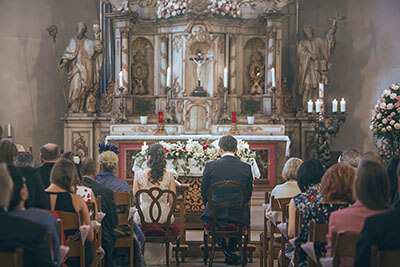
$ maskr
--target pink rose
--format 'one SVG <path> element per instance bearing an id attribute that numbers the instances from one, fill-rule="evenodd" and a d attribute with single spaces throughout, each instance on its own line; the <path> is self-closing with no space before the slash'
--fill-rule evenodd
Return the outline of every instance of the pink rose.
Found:
<path id="1" fill-rule="evenodd" d="M 393 108 L 393 104 L 391 103 L 390 103 L 386 106 L 388 110 L 391 110 Z"/>
<path id="2" fill-rule="evenodd" d="M 395 112 L 393 112 L 389 115 L 392 117 L 396 115 Z"/>
<path id="3" fill-rule="evenodd" d="M 388 122 L 388 121 L 385 117 L 382 121 L 383 124 L 387 124 Z"/>
<path id="4" fill-rule="evenodd" d="M 395 123 L 394 119 L 393 121 L 392 119 L 390 122 L 390 126 L 391 124 L 393 126 Z"/>
<path id="5" fill-rule="evenodd" d="M 382 128 L 381 132 L 385 133 L 386 132 L 386 128 Z"/>
<path id="6" fill-rule="evenodd" d="M 380 106 L 381 109 L 385 109 L 386 107 L 386 103 L 381 103 Z"/>
<path id="7" fill-rule="evenodd" d="M 400 123 L 395 123 L 394 126 L 394 128 L 398 130 L 399 128 L 400 130 Z"/>
<path id="8" fill-rule="evenodd" d="M 389 132 L 390 130 L 391 132 L 392 128 L 391 126 L 387 126 L 386 128 Z"/>
<path id="9" fill-rule="evenodd" d="M 399 102 L 400 100 L 400 96 L 399 94 L 396 98 Z"/>

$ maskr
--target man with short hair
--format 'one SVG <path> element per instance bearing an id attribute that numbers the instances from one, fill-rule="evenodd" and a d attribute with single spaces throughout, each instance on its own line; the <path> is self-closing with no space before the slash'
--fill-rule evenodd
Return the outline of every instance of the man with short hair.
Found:
<path id="1" fill-rule="evenodd" d="M 86 157 L 82 159 L 80 171 L 83 179 L 83 185 L 88 187 L 92 189 L 96 197 L 99 195 L 101 196 L 101 207 L 102 211 L 106 214 L 102 221 L 102 246 L 105 251 L 105 266 L 111 266 L 112 258 L 112 254 L 115 244 L 116 240 L 116 236 L 114 230 L 118 225 L 118 219 L 117 215 L 116 208 L 113 198 L 113 191 L 107 187 L 94 181 L 94 178 L 97 172 L 96 164 L 95 161 Z"/>
<path id="2" fill-rule="evenodd" d="M 361 153 L 358 151 L 352 148 L 348 148 L 343 151 L 339 157 L 338 160 L 339 163 L 346 163 L 350 165 L 355 168 L 357 168 L 361 160 Z"/>
<path id="3" fill-rule="evenodd" d="M 212 213 L 208 205 L 207 193 L 210 186 L 218 182 L 225 181 L 234 181 L 239 183 L 245 187 L 247 192 L 247 199 L 245 199 L 245 205 L 242 217 L 242 224 L 250 226 L 250 210 L 247 202 L 251 199 L 253 186 L 253 178 L 250 165 L 241 161 L 234 156 L 237 151 L 237 141 L 233 136 L 222 136 L 219 142 L 220 152 L 223 158 L 210 162 L 206 164 L 203 174 L 201 189 L 201 193 L 202 199 L 205 205 L 205 210 L 201 216 L 202 224 L 205 226 L 212 222 Z M 226 207 L 217 210 L 217 223 L 219 227 L 225 227 L 229 224 L 237 224 L 238 214 L 238 208 Z M 235 265 L 240 263 L 240 257 L 234 253 L 238 242 L 237 238 L 231 238 L 227 247 L 224 239 L 217 240 L 226 257 L 225 263 Z M 218 202 L 234 202 L 242 199 L 242 194 L 231 189 L 225 190 L 216 190 L 212 196 L 213 200 L 218 204 Z"/>
<path id="4" fill-rule="evenodd" d="M 19 218 L 9 215 L 7 211 L 10 203 L 10 199 L 13 189 L 13 183 L 8 172 L 5 164 L 0 164 L 0 251 L 12 251 L 16 248 L 22 248 L 24 255 L 24 266 L 54 266 L 51 260 L 50 253 L 46 238 L 46 228 L 38 224 Z"/>
<path id="5" fill-rule="evenodd" d="M 45 145 L 43 145 L 40 149 L 40 158 L 42 165 L 41 167 L 37 168 L 37 169 L 40 173 L 42 181 L 44 188 L 47 188 L 50 184 L 50 173 L 55 163 L 60 157 L 60 152 L 59 147 L 57 144 L 49 143 Z"/>
<path id="6" fill-rule="evenodd" d="M 49 197 L 44 190 L 40 173 L 35 169 L 33 168 L 34 162 L 32 154 L 28 152 L 22 152 L 17 154 L 16 159 L 16 166 L 20 168 L 21 173 L 26 180 L 26 185 L 28 189 L 29 194 L 29 198 L 25 202 L 25 208 L 35 207 L 45 209 L 50 209 Z"/>

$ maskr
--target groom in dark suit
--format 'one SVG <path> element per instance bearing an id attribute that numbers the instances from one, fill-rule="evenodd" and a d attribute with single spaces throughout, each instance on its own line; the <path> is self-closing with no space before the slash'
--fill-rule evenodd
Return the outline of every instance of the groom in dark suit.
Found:
<path id="1" fill-rule="evenodd" d="M 234 156 L 237 151 L 237 140 L 231 136 L 224 136 L 219 140 L 220 153 L 223 155 L 221 159 L 207 163 L 204 170 L 202 179 L 201 192 L 202 199 L 205 205 L 205 209 L 201 217 L 203 226 L 212 222 L 212 213 L 208 205 L 207 193 L 210 186 L 218 182 L 225 181 L 234 181 L 239 183 L 245 187 L 247 191 L 247 198 L 242 217 L 242 224 L 250 226 L 250 210 L 247 202 L 251 199 L 253 186 L 253 178 L 250 165 L 241 161 Z M 238 209 L 229 207 L 218 209 L 217 216 L 217 223 L 219 227 L 224 227 L 228 224 L 237 224 L 238 214 Z M 238 240 L 235 238 L 231 238 L 227 247 L 224 238 L 217 241 L 226 256 L 225 263 L 230 264 L 240 264 L 240 257 L 234 253 Z M 242 198 L 242 194 L 236 190 L 229 188 L 225 190 L 216 190 L 212 197 L 214 202 L 219 203 L 228 201 L 231 202 L 239 202 Z"/>

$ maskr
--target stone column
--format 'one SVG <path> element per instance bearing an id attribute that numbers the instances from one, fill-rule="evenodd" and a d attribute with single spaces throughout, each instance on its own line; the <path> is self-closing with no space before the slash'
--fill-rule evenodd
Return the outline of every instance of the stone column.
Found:
<path id="1" fill-rule="evenodd" d="M 123 86 L 125 90 L 124 91 L 125 94 L 130 92 L 129 75 L 130 74 L 129 67 L 129 39 L 130 27 L 125 27 L 120 29 L 121 33 L 121 54 L 122 52 L 121 59 L 122 61 L 120 66 L 121 66 L 122 71 L 123 75 Z"/>
<path id="2" fill-rule="evenodd" d="M 166 74 L 167 76 L 168 60 L 168 36 L 166 35 L 162 35 L 160 38 L 160 63 L 159 67 L 160 79 L 160 83 L 159 88 L 165 88 L 166 86 L 167 79 Z"/>

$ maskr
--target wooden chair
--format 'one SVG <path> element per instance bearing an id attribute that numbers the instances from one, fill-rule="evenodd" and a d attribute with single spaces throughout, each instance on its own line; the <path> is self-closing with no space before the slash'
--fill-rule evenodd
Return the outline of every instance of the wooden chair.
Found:
<path id="1" fill-rule="evenodd" d="M 244 225 L 243 225 L 241 220 L 247 197 L 246 189 L 239 183 L 232 181 L 223 181 L 214 184 L 209 188 L 207 193 L 208 205 L 212 213 L 212 223 L 208 225 L 204 228 L 204 255 L 203 253 L 204 264 L 207 264 L 208 254 L 208 237 L 211 237 L 212 242 L 211 255 L 209 263 L 210 267 L 212 266 L 216 247 L 216 240 L 219 238 L 238 238 L 238 248 L 241 256 L 242 266 L 245 266 L 247 261 L 246 256 L 247 246 L 249 239 L 249 229 Z M 228 225 L 227 227 L 221 228 L 217 226 L 217 218 L 216 209 L 225 208 L 226 207 L 238 208 L 238 213 L 237 224 L 233 225 Z M 239 191 L 243 197 L 240 202 L 228 202 L 215 203 L 212 199 L 213 192 L 217 189 L 221 189 L 222 188 L 226 189 L 229 188 Z M 242 245 L 242 238 L 244 239 L 243 246 Z"/>
<path id="2" fill-rule="evenodd" d="M 130 230 L 129 234 L 125 235 L 117 236 L 116 243 L 115 247 L 125 247 L 129 248 L 130 267 L 133 267 L 134 246 L 133 241 L 134 243 L 133 218 L 128 220 L 129 215 L 129 211 L 132 206 L 133 196 L 131 192 L 114 192 L 114 202 L 118 209 L 123 211 L 118 214 L 118 227 L 124 227 L 128 226 Z"/>
<path id="3" fill-rule="evenodd" d="M 274 266 L 274 259 L 278 260 L 280 250 L 281 252 L 282 250 L 284 255 L 285 247 L 284 243 L 289 241 L 288 240 L 284 241 L 285 237 L 281 233 L 277 226 L 280 223 L 284 220 L 277 220 L 275 223 L 265 218 L 267 221 L 267 236 L 266 245 L 264 249 L 266 257 L 267 266 L 271 267 Z M 282 212 L 282 219 L 286 213 L 286 207 L 290 202 L 291 198 L 281 198 L 276 200 L 274 196 L 270 196 L 270 211 Z M 281 264 L 285 264 L 286 266 L 286 259 L 282 254 L 281 260 Z M 280 236 L 280 242 L 277 242 L 274 237 L 276 236 Z"/>
<path id="4" fill-rule="evenodd" d="M 339 233 L 333 232 L 332 235 L 332 247 L 333 265 L 334 267 L 338 267 L 340 264 L 340 257 L 355 257 L 355 250 L 357 242 L 359 237 L 359 233 L 353 233 L 345 232 Z"/>
<path id="5" fill-rule="evenodd" d="M 371 249 L 371 267 L 388 267 L 397 266 L 398 263 L 399 265 L 400 259 L 400 250 L 379 250 L 377 246 L 372 246 Z"/>
<path id="6" fill-rule="evenodd" d="M 103 262 L 99 257 L 97 253 L 97 248 L 101 246 L 102 230 L 101 226 L 96 233 L 95 231 L 94 233 L 93 250 L 93 262 L 92 266 L 98 266 L 98 265 L 102 266 Z M 95 209 L 97 208 L 97 213 L 98 212 L 101 212 L 101 196 L 97 196 L 96 201 L 97 207 L 96 207 L 95 203 L 88 203 L 87 205 L 90 213 L 91 210 L 93 212 L 92 213 L 90 217 L 91 221 L 97 220 L 96 215 Z"/>
<path id="7" fill-rule="evenodd" d="M 186 208 L 185 203 L 187 192 L 190 186 L 189 184 L 181 184 L 180 186 L 176 185 L 176 190 L 177 200 L 176 209 L 174 213 L 174 219 L 175 219 L 174 223 L 180 225 L 180 247 L 178 253 L 180 250 L 181 254 L 181 261 L 183 262 L 185 261 L 185 257 L 189 249 L 189 245 L 185 244 L 186 240 L 185 238 L 186 230 Z M 173 250 L 175 253 L 177 249 L 176 245 L 173 245 Z"/>
<path id="8" fill-rule="evenodd" d="M 179 260 L 178 253 L 180 249 L 180 229 L 179 225 L 171 224 L 171 218 L 175 210 L 177 199 L 176 194 L 170 190 L 163 190 L 157 187 L 153 187 L 151 188 L 138 190 L 135 195 L 137 211 L 140 217 L 142 230 L 146 238 L 146 243 L 164 243 L 166 251 L 166 265 L 169 267 L 169 247 L 171 242 L 175 242 L 176 244 L 175 256 L 177 265 L 179 265 Z M 166 222 L 160 222 L 162 212 L 159 200 L 164 196 L 168 198 L 172 197 L 172 203 L 170 203 L 170 209 L 168 213 Z M 140 205 L 140 199 L 143 199 L 142 195 L 146 195 L 152 199 L 149 208 L 149 215 L 151 222 L 146 221 L 144 213 Z M 154 218 L 154 214 L 158 214 L 156 218 Z"/>
<path id="9" fill-rule="evenodd" d="M 80 227 L 81 223 L 80 222 L 80 216 L 76 213 L 57 211 L 57 213 L 59 216 L 61 220 L 62 226 L 64 231 L 73 230 L 74 230 L 78 231 Z M 78 240 L 73 240 L 75 241 L 67 240 L 66 239 L 66 244 L 70 249 L 69 254 L 68 252 L 68 257 L 80 257 L 80 266 L 83 267 L 85 266 L 85 247 L 82 243 L 80 239 Z"/>
<path id="10" fill-rule="evenodd" d="M 260 233 L 260 267 L 266 267 L 267 265 L 266 259 L 267 251 L 266 247 L 267 237 L 267 231 L 268 233 L 267 226 L 267 219 L 265 215 L 265 210 L 263 210 L 264 214 L 263 215 L 263 232 Z M 269 204 L 269 200 L 270 192 L 266 191 L 264 197 L 264 203 L 265 205 Z"/>
<path id="11" fill-rule="evenodd" d="M 21 248 L 17 248 L 16 247 L 15 252 L 10 252 L 0 251 L 0 262 L 2 267 L 22 267 L 24 266 L 23 255 L 23 249 Z"/>
<path id="12" fill-rule="evenodd" d="M 327 243 L 326 234 L 327 236 L 329 224 L 318 224 L 313 220 L 309 223 L 308 241 L 311 242 Z M 307 257 L 308 265 L 310 267 L 321 267 L 321 266 L 319 262 L 319 258 L 317 258 L 318 262 L 319 263 L 315 263 L 310 257 Z"/>

